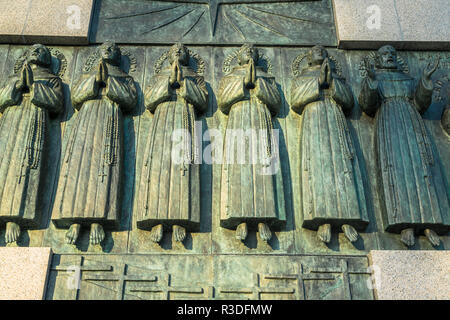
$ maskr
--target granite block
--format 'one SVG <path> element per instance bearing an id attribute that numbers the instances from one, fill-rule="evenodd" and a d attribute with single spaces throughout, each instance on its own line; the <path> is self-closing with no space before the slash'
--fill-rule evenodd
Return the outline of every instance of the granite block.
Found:
<path id="1" fill-rule="evenodd" d="M 383 300 L 434 300 L 439 299 L 446 300 L 450 299 L 450 251 L 437 251 L 419 250 L 415 251 L 397 250 L 388 251 L 372 250 L 369 254 L 369 263 L 371 267 L 372 275 L 372 281 L 374 284 L 374 291 L 376 299 Z"/>
<path id="2" fill-rule="evenodd" d="M 19 43 L 23 42 L 22 32 L 23 32 L 28 13 L 28 9 L 31 3 L 31 0 L 20 0 L 14 1 L 0 0 L 0 43 Z"/>
<path id="3" fill-rule="evenodd" d="M 394 45 L 397 49 L 432 50 L 450 50 L 450 21 L 448 17 L 450 13 L 450 2 L 446 0 L 435 0 L 431 1 L 425 0 L 333 0 L 334 13 L 339 47 L 346 49 L 377 49 L 384 44 Z"/>
<path id="4" fill-rule="evenodd" d="M 34 43 L 51 44 L 74 45 L 88 44 L 90 23 L 94 4 L 94 0 L 56 0 L 52 1 L 42 0 L 22 0 L 13 2 L 2 0 L 0 3 L 0 42 L 7 43 L 21 43 L 30 44 Z"/>
<path id="5" fill-rule="evenodd" d="M 44 299 L 47 280 L 52 253 L 51 248 L 25 247 L 0 247 L 0 300 L 40 300 Z"/>

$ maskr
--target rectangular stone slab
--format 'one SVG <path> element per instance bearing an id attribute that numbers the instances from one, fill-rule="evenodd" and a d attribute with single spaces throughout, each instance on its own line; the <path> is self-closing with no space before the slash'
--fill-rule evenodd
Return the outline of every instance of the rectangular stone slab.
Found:
<path id="1" fill-rule="evenodd" d="M 374 250 L 369 253 L 369 263 L 371 267 L 372 279 L 376 299 L 383 300 L 430 300 L 438 299 L 446 300 L 450 299 L 450 251 L 430 251 L 426 250 L 414 251 L 396 250 L 388 251 Z"/>
<path id="2" fill-rule="evenodd" d="M 0 300 L 40 300 L 44 299 L 47 280 L 52 253 L 51 248 L 25 247 L 0 247 Z"/>
<path id="3" fill-rule="evenodd" d="M 34 43 L 72 45 L 88 44 L 90 23 L 94 4 L 94 0 L 55 0 L 51 1 L 41 0 L 22 0 L 13 2 L 3 1 L 0 4 L 0 43 L 21 43 L 30 44 Z"/>
<path id="4" fill-rule="evenodd" d="M 382 45 L 388 43 L 394 45 L 397 49 L 432 50 L 450 50 L 450 44 L 450 3 L 446 0 L 435 0 L 431 1 L 425 0 L 332 0 L 334 12 L 338 42 L 338 47 L 346 49 L 377 49 Z"/>

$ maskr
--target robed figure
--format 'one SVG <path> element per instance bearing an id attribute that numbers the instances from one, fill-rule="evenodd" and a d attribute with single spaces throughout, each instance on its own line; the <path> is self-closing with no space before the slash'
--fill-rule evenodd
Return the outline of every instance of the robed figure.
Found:
<path id="1" fill-rule="evenodd" d="M 203 77 L 199 76 L 189 65 L 190 54 L 186 47 L 178 43 L 171 47 L 168 53 L 169 67 L 160 71 L 152 80 L 150 85 L 145 92 L 145 106 L 154 115 L 149 136 L 146 144 L 138 194 L 138 211 L 137 225 L 140 229 L 151 230 L 150 239 L 155 242 L 161 242 L 165 230 L 172 227 L 174 240 L 180 242 L 185 239 L 187 231 L 198 231 L 200 224 L 200 165 L 196 158 L 200 149 L 196 138 L 197 134 L 195 124 L 196 117 L 206 111 L 208 104 L 208 98 L 207 91 Z"/>
<path id="2" fill-rule="evenodd" d="M 279 200 L 283 190 L 281 170 L 272 165 L 278 161 L 278 153 L 275 149 L 276 144 L 274 140 L 272 117 L 278 113 L 282 105 L 281 98 L 274 77 L 270 76 L 262 67 L 258 66 L 259 54 L 257 49 L 251 45 L 244 44 L 239 50 L 237 54 L 238 65 L 222 78 L 217 96 L 218 106 L 223 113 L 228 116 L 225 139 L 222 169 L 221 192 L 221 226 L 229 229 L 236 230 L 236 238 L 242 241 L 246 239 L 249 229 L 258 229 L 261 240 L 268 241 L 272 236 L 272 230 L 282 228 L 286 220 L 284 208 L 284 202 Z"/>
<path id="3" fill-rule="evenodd" d="M 362 108 L 369 116 L 375 115 L 376 124 L 375 135 L 378 169 L 386 223 L 386 232 L 401 233 L 401 241 L 410 247 L 415 243 L 414 234 L 424 233 L 431 243 L 436 246 L 441 242 L 437 234 L 446 234 L 449 229 L 450 210 L 448 192 L 445 187 L 444 174 L 434 155 L 429 135 L 420 114 L 427 110 L 432 101 L 433 83 L 430 77 L 437 68 L 439 59 L 433 67 L 430 63 L 418 82 L 401 70 L 398 63 L 396 50 L 391 46 L 384 46 L 378 50 L 375 60 L 375 67 L 366 59 L 367 76 L 363 81 L 359 101 Z"/>
<path id="4" fill-rule="evenodd" d="M 48 48 L 42 45 L 37 44 L 28 49 L 22 68 L 18 74 L 10 78 L 0 90 L 0 111 L 2 115 L 0 119 L 0 224 L 6 223 L 6 232 L 5 237 L 6 243 L 16 242 L 20 234 L 20 228 L 35 228 L 39 226 L 41 215 L 41 194 L 45 191 L 43 183 L 45 173 L 43 164 L 47 161 L 48 145 L 47 147 L 49 115 L 55 116 L 61 113 L 64 107 L 64 100 L 61 79 L 50 71 L 51 63 L 51 54 Z"/>
<path id="5" fill-rule="evenodd" d="M 317 237 L 327 244 L 331 238 L 331 231 L 341 229 L 349 240 L 353 242 L 359 237 L 357 231 L 363 231 L 369 223 L 368 218 L 362 176 L 344 113 L 350 113 L 354 104 L 353 96 L 350 89 L 343 80 L 335 72 L 331 61 L 326 50 L 320 46 L 315 46 L 307 54 L 308 66 L 304 68 L 293 82 L 291 89 L 291 106 L 294 111 L 303 115 L 301 138 L 301 176 L 303 211 L 303 227 L 313 230 L 317 230 Z"/>
<path id="6" fill-rule="evenodd" d="M 65 152 L 62 157 L 62 161 L 52 220 L 57 228 L 70 228 L 66 234 L 66 243 L 75 244 L 82 225 L 91 227 L 90 236 L 90 244 L 99 244 L 105 238 L 104 227 L 111 228 L 118 228 L 120 209 L 120 195 L 123 155 L 123 113 L 131 112 L 135 108 L 137 101 L 137 90 L 133 79 L 120 69 L 121 55 L 120 48 L 113 43 L 107 42 L 100 46 L 99 50 L 100 60 L 90 73 L 84 74 L 78 82 L 72 89 L 72 104 L 78 111 L 73 126 L 68 136 Z"/>

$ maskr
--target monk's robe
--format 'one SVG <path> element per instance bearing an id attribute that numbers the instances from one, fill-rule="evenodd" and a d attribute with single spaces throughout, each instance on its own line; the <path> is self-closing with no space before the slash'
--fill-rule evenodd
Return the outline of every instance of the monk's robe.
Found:
<path id="1" fill-rule="evenodd" d="M 221 81 L 217 97 L 219 109 L 228 116 L 228 119 L 224 145 L 224 156 L 222 168 L 221 193 L 221 226 L 225 228 L 234 229 L 240 224 L 245 222 L 254 229 L 258 223 L 266 223 L 271 229 L 278 230 L 284 227 L 286 220 L 282 175 L 277 144 L 274 139 L 272 118 L 278 113 L 282 105 L 281 98 L 274 78 L 265 73 L 260 66 L 256 68 L 255 89 L 248 90 L 244 84 L 244 80 L 247 70 L 247 66 L 238 66 L 233 69 L 231 73 L 225 76 Z M 239 137 L 240 132 L 243 136 Z"/>
<path id="2" fill-rule="evenodd" d="M 65 150 L 62 160 L 52 219 L 56 226 L 60 228 L 66 228 L 72 224 L 77 223 L 84 225 L 98 223 L 107 228 L 118 228 L 120 213 L 122 164 L 123 160 L 123 113 L 131 112 L 135 108 L 137 101 L 137 92 L 135 84 L 131 77 L 119 70 L 110 68 L 105 88 L 100 88 L 96 80 L 96 73 L 85 74 L 72 90 L 72 102 L 75 108 L 79 110 L 74 121 L 72 128 L 67 137 Z"/>
<path id="3" fill-rule="evenodd" d="M 376 80 L 365 78 L 363 82 L 359 100 L 361 107 L 367 114 L 372 115 L 376 114 L 376 125 L 375 136 L 378 167 L 381 185 L 386 231 L 398 233 L 407 228 L 414 228 L 417 233 L 429 228 L 440 234 L 448 233 L 450 223 L 448 190 L 445 183 L 443 170 L 435 158 L 430 139 L 421 115 L 430 105 L 432 100 L 433 84 L 431 80 L 420 79 L 418 84 L 408 75 L 398 70 L 384 70 L 376 72 Z"/>
<path id="4" fill-rule="evenodd" d="M 0 89 L 0 112 L 4 114 L 0 119 L 0 221 L 7 222 L 12 221 L 25 228 L 34 228 L 39 226 L 42 213 L 41 195 L 45 192 L 43 183 L 44 179 L 43 164 L 47 159 L 48 148 L 47 143 L 48 138 L 49 116 L 60 114 L 64 108 L 64 98 L 61 80 L 46 69 L 39 67 L 33 71 L 34 82 L 26 94 L 17 89 L 17 85 L 20 80 L 14 77 L 7 81 L 6 85 Z"/>
<path id="5" fill-rule="evenodd" d="M 154 114 L 152 125 L 145 149 L 143 165 L 141 171 L 138 193 L 138 214 L 137 225 L 139 229 L 150 230 L 154 225 L 162 224 L 167 226 L 176 225 L 183 226 L 189 231 L 198 231 L 200 226 L 200 165 L 196 159 L 201 148 L 197 142 L 197 134 L 195 126 L 196 115 L 206 112 L 208 102 L 207 91 L 203 77 L 197 75 L 191 68 L 181 66 L 183 77 L 179 89 L 175 90 L 168 84 L 172 69 L 165 69 L 155 76 L 145 93 L 145 104 L 148 110 Z M 173 157 L 174 149 L 179 147 L 181 143 L 180 153 Z M 174 136 L 177 132 L 181 133 L 181 142 Z"/>
<path id="6" fill-rule="evenodd" d="M 334 74 L 329 89 L 322 89 L 319 84 L 320 66 L 305 68 L 294 81 L 291 90 L 291 106 L 294 111 L 303 115 L 301 137 L 301 176 L 303 211 L 303 227 L 316 231 L 320 225 L 329 224 L 334 228 L 339 228 L 344 224 L 350 225 L 359 231 L 363 231 L 369 223 L 365 196 L 361 172 L 345 117 L 344 112 L 350 112 L 354 103 L 352 93 L 344 81 Z"/>

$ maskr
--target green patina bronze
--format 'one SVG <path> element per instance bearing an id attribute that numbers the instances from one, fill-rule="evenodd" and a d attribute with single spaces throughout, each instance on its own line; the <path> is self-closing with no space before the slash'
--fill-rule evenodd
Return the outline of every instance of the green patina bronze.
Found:
<path id="1" fill-rule="evenodd" d="M 54 253 L 46 299 L 373 299 L 367 253 L 371 250 L 446 250 L 450 249 L 449 175 L 450 170 L 449 125 L 450 83 L 449 79 L 450 53 L 446 51 L 397 51 L 383 45 L 379 51 L 337 50 L 331 1 L 155 1 L 97 0 L 91 29 L 91 45 L 81 47 L 0 45 L 0 246 L 50 246 Z M 233 147 L 232 128 L 245 133 L 235 156 L 248 160 L 250 148 L 259 149 L 257 163 L 227 163 L 227 150 Z M 172 148 L 181 146 L 181 161 L 174 161 Z M 74 269 L 81 276 L 73 283 Z"/>

